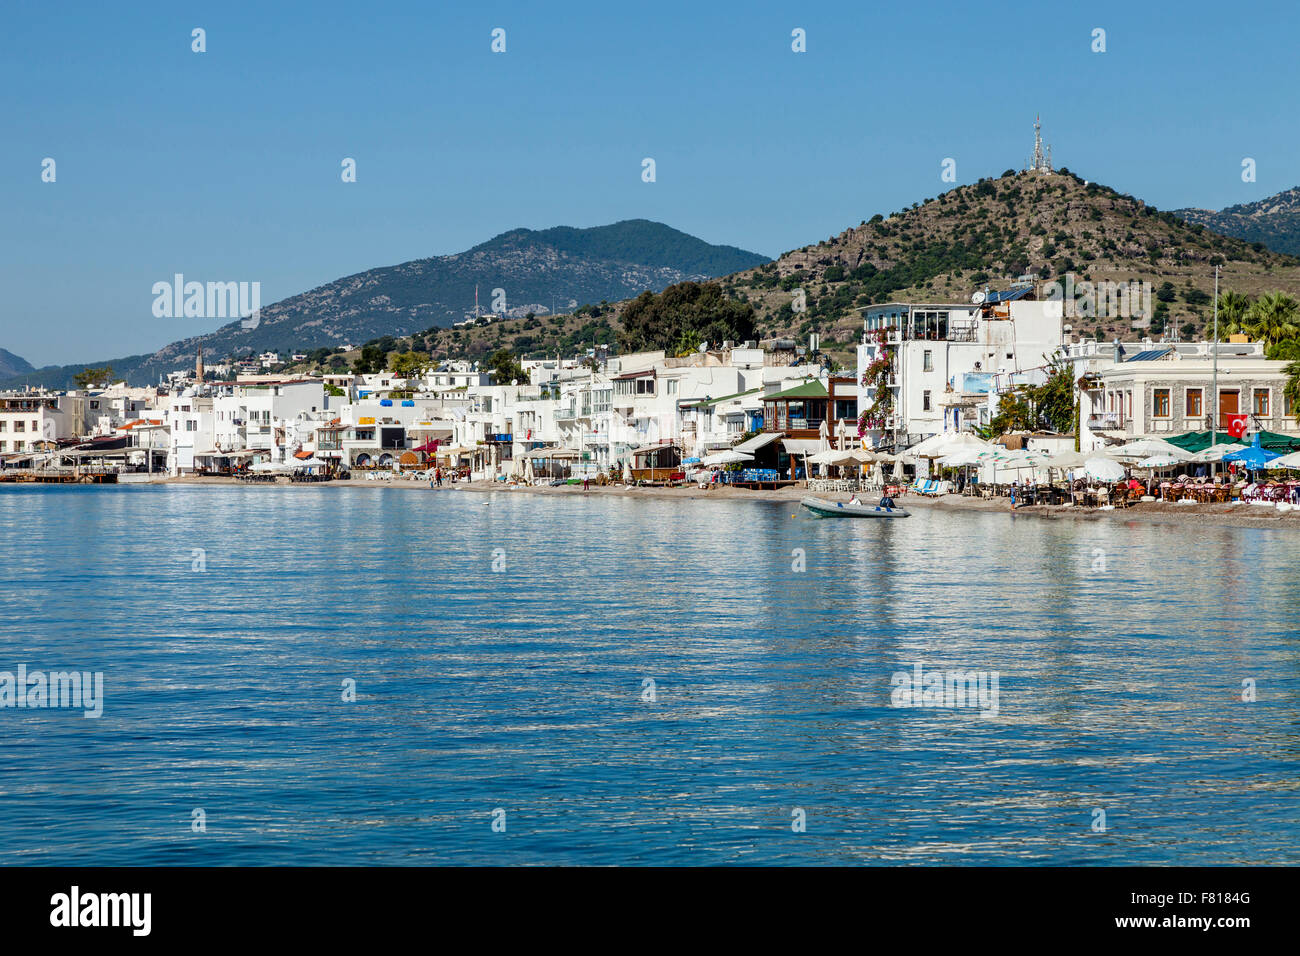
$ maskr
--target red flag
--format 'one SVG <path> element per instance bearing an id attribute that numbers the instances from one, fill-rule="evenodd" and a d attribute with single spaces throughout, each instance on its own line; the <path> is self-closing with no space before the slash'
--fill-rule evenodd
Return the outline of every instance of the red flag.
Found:
<path id="1" fill-rule="evenodd" d="M 1245 436 L 1249 417 L 1245 414 L 1233 414 L 1225 416 L 1228 421 L 1227 431 L 1230 436 L 1239 439 Z"/>

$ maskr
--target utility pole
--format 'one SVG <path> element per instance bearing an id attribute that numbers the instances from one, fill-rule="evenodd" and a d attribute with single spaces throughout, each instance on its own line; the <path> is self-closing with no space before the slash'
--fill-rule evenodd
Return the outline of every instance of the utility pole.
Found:
<path id="1" fill-rule="evenodd" d="M 1215 266 L 1215 283 L 1213 321 L 1213 364 L 1212 387 L 1214 399 L 1214 407 L 1211 431 L 1211 448 L 1217 443 L 1217 425 L 1220 411 L 1219 406 L 1219 394 L 1217 386 L 1218 346 L 1218 322 L 1217 318 L 1218 302 L 1219 266 Z"/>

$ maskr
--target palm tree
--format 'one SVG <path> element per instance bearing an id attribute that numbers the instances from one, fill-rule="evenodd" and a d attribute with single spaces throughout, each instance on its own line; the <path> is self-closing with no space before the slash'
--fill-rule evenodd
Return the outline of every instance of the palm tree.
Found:
<path id="1" fill-rule="evenodd" d="M 1231 290 L 1225 290 L 1220 294 L 1218 303 L 1219 325 L 1220 335 L 1225 336 L 1245 332 L 1244 319 L 1251 305 L 1251 301 L 1247 295 Z"/>
<path id="2" fill-rule="evenodd" d="M 1287 378 L 1284 388 L 1284 396 L 1295 411 L 1296 417 L 1300 420 L 1300 361 L 1292 361 L 1284 368 Z"/>
<path id="3" fill-rule="evenodd" d="M 1281 291 L 1263 293 L 1250 307 L 1245 317 L 1249 333 L 1265 342 L 1266 346 L 1271 346 L 1282 340 L 1295 336 L 1300 329 L 1297 324 L 1297 320 L 1300 316 L 1300 302 L 1290 295 Z"/>

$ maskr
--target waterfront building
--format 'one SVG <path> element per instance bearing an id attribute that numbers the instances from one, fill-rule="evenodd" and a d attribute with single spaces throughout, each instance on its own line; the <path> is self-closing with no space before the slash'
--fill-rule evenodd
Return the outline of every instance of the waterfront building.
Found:
<path id="1" fill-rule="evenodd" d="M 1262 431 L 1300 434 L 1295 408 L 1285 394 L 1287 361 L 1266 360 L 1263 342 L 1238 341 L 1174 343 L 1145 341 L 1141 343 L 1107 343 L 1085 342 L 1070 346 L 1065 355 L 1075 365 L 1080 405 L 1080 448 L 1091 449 L 1145 435 L 1174 434 L 1215 428 L 1226 432 L 1237 416 L 1244 416 L 1246 434 Z M 1216 351 L 1219 420 L 1213 419 Z"/>
<path id="2" fill-rule="evenodd" d="M 36 452 L 43 443 L 57 443 L 80 437 L 88 431 L 91 421 L 90 400 L 87 396 L 74 393 L 57 395 L 43 392 L 11 392 L 0 394 L 0 457 Z"/>
<path id="3" fill-rule="evenodd" d="M 858 404 L 862 436 L 874 447 L 903 449 L 939 432 L 963 430 L 988 421 L 996 409 L 996 395 L 1021 385 L 1038 384 L 1046 378 L 1048 362 L 1064 345 L 1063 307 L 1060 299 L 1037 299 L 1033 284 L 1020 283 L 1006 292 L 977 292 L 970 303 L 893 303 L 863 307 L 863 338 L 857 349 L 859 391 Z"/>

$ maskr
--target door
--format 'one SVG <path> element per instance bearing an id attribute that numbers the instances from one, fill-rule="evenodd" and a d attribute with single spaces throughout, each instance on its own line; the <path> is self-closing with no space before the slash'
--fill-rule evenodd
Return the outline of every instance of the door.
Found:
<path id="1" fill-rule="evenodd" d="M 1220 390 L 1218 406 L 1219 420 L 1218 426 L 1219 430 L 1225 430 L 1230 422 L 1228 416 L 1239 414 L 1239 391 Z"/>

